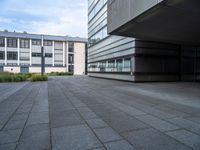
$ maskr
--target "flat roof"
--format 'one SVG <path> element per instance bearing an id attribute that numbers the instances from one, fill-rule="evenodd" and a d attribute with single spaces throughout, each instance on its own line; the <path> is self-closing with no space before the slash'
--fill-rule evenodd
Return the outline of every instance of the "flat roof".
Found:
<path id="1" fill-rule="evenodd" d="M 83 42 L 88 42 L 88 40 L 86 38 L 76 37 L 63 36 L 53 35 L 38 34 L 26 33 L 15 32 L 5 31 L 0 31 L 0 37 L 10 37 L 19 38 L 34 39 L 42 39 L 42 36 L 44 36 L 44 40 L 48 40 L 63 41 L 68 41 Z"/>

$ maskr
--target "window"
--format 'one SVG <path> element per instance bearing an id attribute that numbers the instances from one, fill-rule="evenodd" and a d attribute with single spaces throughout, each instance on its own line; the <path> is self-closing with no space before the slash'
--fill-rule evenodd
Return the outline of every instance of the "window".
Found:
<path id="1" fill-rule="evenodd" d="M 29 43 L 29 39 L 20 39 L 20 48 L 29 48 L 30 47 Z"/>
<path id="2" fill-rule="evenodd" d="M 108 36 L 107 31 L 107 27 L 105 27 L 91 37 L 89 39 L 89 46 L 91 46 L 100 41 Z"/>
<path id="3" fill-rule="evenodd" d="M 69 63 L 74 63 L 73 57 L 72 53 L 71 55 L 70 53 L 68 59 L 69 57 L 68 62 Z"/>
<path id="4" fill-rule="evenodd" d="M 47 57 L 51 58 L 52 57 L 52 53 L 45 53 L 45 57 Z"/>
<path id="5" fill-rule="evenodd" d="M 44 41 L 44 46 L 52 46 L 52 41 Z"/>
<path id="6" fill-rule="evenodd" d="M 20 55 L 20 60 L 26 61 L 30 60 L 30 53 L 28 52 L 21 52 Z"/>
<path id="7" fill-rule="evenodd" d="M 5 52 L 1 51 L 0 52 L 0 60 L 4 60 L 5 58 Z"/>
<path id="8" fill-rule="evenodd" d="M 131 68 L 131 58 L 127 58 L 125 59 L 124 60 L 124 68 Z"/>
<path id="9" fill-rule="evenodd" d="M 8 38 L 7 41 L 7 47 L 10 47 L 17 48 L 17 39 L 15 38 Z"/>
<path id="10" fill-rule="evenodd" d="M 4 38 L 0 38 L 0 47 L 4 47 L 5 45 L 5 39 Z"/>
<path id="11" fill-rule="evenodd" d="M 123 65 L 122 60 L 123 59 L 118 59 L 117 62 L 117 70 L 118 72 L 122 72 Z"/>
<path id="12" fill-rule="evenodd" d="M 18 59 L 18 55 L 17 52 L 7 52 L 7 60 L 17 60 Z"/>
<path id="13" fill-rule="evenodd" d="M 32 40 L 32 45 L 41 45 L 41 40 Z"/>
<path id="14" fill-rule="evenodd" d="M 94 17 L 100 10 L 104 5 L 107 1 L 108 0 L 99 0 L 95 6 L 89 14 L 89 21 L 91 21 Z"/>
<path id="15" fill-rule="evenodd" d="M 32 57 L 41 57 L 41 53 L 32 53 Z"/>
<path id="16" fill-rule="evenodd" d="M 108 68 L 115 68 L 115 61 L 113 59 L 112 61 L 108 61 Z"/>
<path id="17" fill-rule="evenodd" d="M 69 42 L 68 45 L 68 51 L 70 52 L 74 52 L 74 42 Z"/>

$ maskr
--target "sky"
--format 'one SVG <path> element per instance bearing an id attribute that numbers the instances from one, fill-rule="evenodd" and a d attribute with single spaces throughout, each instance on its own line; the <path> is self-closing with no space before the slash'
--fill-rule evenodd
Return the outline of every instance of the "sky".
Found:
<path id="1" fill-rule="evenodd" d="M 1 5 L 0 14 L 0 31 L 7 29 L 9 31 L 23 32 L 25 31 L 29 33 L 47 34 L 58 35 L 65 35 L 72 36 L 87 37 L 87 0 L 0 0 L 0 7 Z"/>

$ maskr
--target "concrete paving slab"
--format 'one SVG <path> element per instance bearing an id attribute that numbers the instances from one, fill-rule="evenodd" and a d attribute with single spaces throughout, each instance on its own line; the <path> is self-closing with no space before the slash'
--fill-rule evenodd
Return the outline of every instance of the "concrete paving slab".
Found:
<path id="1" fill-rule="evenodd" d="M 107 149 L 108 150 L 137 150 L 135 148 L 126 141 L 124 140 L 119 140 L 121 141 L 110 142 L 105 144 L 105 145 Z"/>
<path id="2" fill-rule="evenodd" d="M 52 149 L 55 150 L 67 149 L 72 150 L 70 149 L 79 150 L 91 149 L 94 148 L 101 147 L 102 145 L 98 140 L 91 130 L 85 125 L 80 125 L 78 126 L 72 126 L 56 128 L 52 128 Z"/>

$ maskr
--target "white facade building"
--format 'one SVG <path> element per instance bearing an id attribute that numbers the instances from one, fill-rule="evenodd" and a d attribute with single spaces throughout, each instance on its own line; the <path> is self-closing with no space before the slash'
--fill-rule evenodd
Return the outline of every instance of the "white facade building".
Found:
<path id="1" fill-rule="evenodd" d="M 45 73 L 56 72 L 72 72 L 76 75 L 81 75 L 85 74 L 86 70 L 85 71 L 86 57 L 87 39 L 77 37 L 59 36 L 47 35 L 43 35 L 23 33 L 0 31 L 0 71 L 6 71 L 16 73 L 41 73 L 41 49 L 42 45 L 44 46 L 45 60 Z M 43 41 L 42 39 L 43 36 Z"/>

